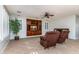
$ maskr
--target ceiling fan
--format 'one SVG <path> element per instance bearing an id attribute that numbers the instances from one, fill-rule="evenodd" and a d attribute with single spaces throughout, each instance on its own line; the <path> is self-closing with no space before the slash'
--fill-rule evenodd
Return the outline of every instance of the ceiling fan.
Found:
<path id="1" fill-rule="evenodd" d="M 47 12 L 45 12 L 44 17 L 49 18 L 53 16 L 54 16 L 54 15 Z"/>

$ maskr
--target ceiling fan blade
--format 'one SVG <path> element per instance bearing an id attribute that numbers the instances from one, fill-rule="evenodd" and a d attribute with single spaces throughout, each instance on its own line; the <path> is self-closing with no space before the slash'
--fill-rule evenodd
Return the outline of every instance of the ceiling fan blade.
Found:
<path id="1" fill-rule="evenodd" d="M 44 17 L 49 18 L 51 17 L 49 16 L 55 16 L 51 14 L 50 14 L 47 12 L 45 12 Z"/>
<path id="2" fill-rule="evenodd" d="M 46 17 L 49 18 L 49 15 Z"/>
<path id="3" fill-rule="evenodd" d="M 51 15 L 49 16 L 53 16 L 55 15 Z"/>

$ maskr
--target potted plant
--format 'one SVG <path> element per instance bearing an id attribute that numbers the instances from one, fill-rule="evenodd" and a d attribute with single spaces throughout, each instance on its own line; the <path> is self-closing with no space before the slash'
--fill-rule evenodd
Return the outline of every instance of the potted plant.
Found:
<path id="1" fill-rule="evenodd" d="M 20 23 L 18 19 L 16 18 L 13 20 L 9 20 L 10 29 L 13 33 L 15 36 L 15 40 L 19 40 L 18 32 L 19 34 L 21 24 Z"/>

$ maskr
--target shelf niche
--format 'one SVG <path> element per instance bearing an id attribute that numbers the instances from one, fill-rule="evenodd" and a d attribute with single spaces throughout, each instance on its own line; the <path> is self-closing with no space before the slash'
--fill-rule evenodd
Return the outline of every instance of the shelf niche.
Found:
<path id="1" fill-rule="evenodd" d="M 40 20 L 31 19 L 27 19 L 27 36 L 40 35 L 42 34 L 42 21 Z"/>

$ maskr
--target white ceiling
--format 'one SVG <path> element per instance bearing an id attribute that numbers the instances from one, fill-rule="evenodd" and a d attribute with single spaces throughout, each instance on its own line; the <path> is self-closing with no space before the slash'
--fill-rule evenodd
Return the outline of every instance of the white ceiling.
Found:
<path id="1" fill-rule="evenodd" d="M 69 15 L 73 15 L 74 14 L 79 15 L 79 5 L 7 5 L 5 6 L 8 11 L 10 15 L 14 15 L 27 16 L 38 17 L 42 17 L 42 14 L 43 16 L 45 12 L 49 12 L 51 14 L 55 15 L 57 17 L 65 16 Z M 17 14 L 17 11 L 21 11 L 20 15 L 18 12 Z"/>

